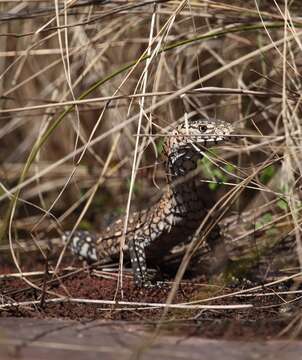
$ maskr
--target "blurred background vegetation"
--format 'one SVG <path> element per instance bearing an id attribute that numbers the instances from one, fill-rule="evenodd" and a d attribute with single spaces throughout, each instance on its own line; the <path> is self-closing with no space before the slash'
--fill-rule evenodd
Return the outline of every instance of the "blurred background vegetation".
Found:
<path id="1" fill-rule="evenodd" d="M 206 160 L 200 165 L 210 193 L 218 198 L 245 179 L 245 189 L 233 205 L 230 213 L 240 215 L 244 211 L 254 211 L 250 225 L 257 229 L 273 221 L 273 226 L 295 235 L 299 246 L 300 215 L 301 133 L 301 103 L 302 29 L 301 6 L 300 1 L 243 1 L 179 1 L 92 1 L 86 0 L 62 1 L 24 0 L 26 1 L 0 1 L 0 204 L 2 249 L 7 249 L 9 231 L 14 243 L 58 236 L 64 229 L 73 227 L 78 220 L 80 228 L 99 230 L 115 216 L 125 212 L 129 191 L 131 195 L 131 209 L 141 208 L 156 201 L 165 184 L 165 174 L 161 162 L 162 136 L 171 124 L 183 118 L 203 117 L 223 119 L 233 124 L 240 139 L 215 151 L 220 167 Z"/>

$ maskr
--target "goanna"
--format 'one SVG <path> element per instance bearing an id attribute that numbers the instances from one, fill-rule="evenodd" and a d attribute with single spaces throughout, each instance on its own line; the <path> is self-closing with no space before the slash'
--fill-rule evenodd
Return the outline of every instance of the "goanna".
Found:
<path id="1" fill-rule="evenodd" d="M 197 119 L 181 123 L 169 132 L 164 142 L 164 160 L 167 177 L 167 189 L 163 194 L 160 200 L 152 207 L 132 214 L 129 219 L 125 239 L 125 244 L 123 250 L 125 257 L 130 257 L 135 283 L 138 287 L 145 287 L 151 285 L 147 272 L 147 260 L 155 258 L 159 264 L 163 256 L 177 244 L 190 241 L 195 232 L 208 212 L 209 206 L 205 200 L 206 196 L 204 188 L 199 186 L 201 180 L 194 176 L 189 176 L 197 167 L 197 163 L 203 156 L 203 152 L 208 148 L 221 143 L 229 138 L 233 130 L 232 126 L 224 121 L 203 119 Z M 93 234 L 86 231 L 65 232 L 63 238 L 65 242 L 67 241 L 72 252 L 90 262 L 105 258 L 110 258 L 114 259 L 119 257 L 124 225 L 124 219 L 120 218 L 99 235 Z M 208 239 L 209 243 L 212 237 L 217 239 L 219 232 L 217 226 Z"/>

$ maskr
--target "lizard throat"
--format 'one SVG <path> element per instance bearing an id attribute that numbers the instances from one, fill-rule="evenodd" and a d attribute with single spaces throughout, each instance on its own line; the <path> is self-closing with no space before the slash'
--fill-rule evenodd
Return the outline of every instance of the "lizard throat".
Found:
<path id="1" fill-rule="evenodd" d="M 166 168 L 167 173 L 170 180 L 175 180 L 180 177 L 189 177 L 190 173 L 196 169 L 198 160 L 202 159 L 202 155 L 193 148 L 183 147 L 185 148 L 181 148 L 177 151 L 172 152 L 168 156 Z"/>
<path id="2" fill-rule="evenodd" d="M 198 204 L 201 196 L 198 184 L 198 176 L 195 172 L 198 160 L 202 159 L 202 155 L 190 146 L 185 148 L 182 148 L 169 154 L 166 163 L 166 170 L 168 178 L 170 197 L 171 195 L 171 202 L 175 212 L 179 214 L 179 216 L 185 217 L 188 212 L 194 210 L 198 213 L 200 211 L 204 212 L 202 203 Z"/>

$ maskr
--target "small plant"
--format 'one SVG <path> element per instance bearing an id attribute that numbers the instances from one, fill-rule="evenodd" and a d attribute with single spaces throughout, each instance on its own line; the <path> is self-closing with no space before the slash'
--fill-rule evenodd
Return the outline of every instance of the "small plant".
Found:
<path id="1" fill-rule="evenodd" d="M 267 184 L 274 176 L 275 175 L 277 170 L 275 166 L 274 165 L 270 165 L 265 168 L 265 169 L 260 172 L 260 180 L 263 184 Z"/>
<path id="2" fill-rule="evenodd" d="M 217 166 L 205 156 L 204 158 L 199 161 L 199 166 L 201 167 L 203 175 L 207 178 L 209 178 L 213 181 L 208 184 L 210 190 L 214 191 L 218 189 L 220 185 L 228 181 L 229 177 L 228 173 L 234 173 L 235 167 L 231 164 L 227 164 L 221 168 Z M 211 153 L 212 155 L 215 154 L 215 150 L 212 150 Z"/>

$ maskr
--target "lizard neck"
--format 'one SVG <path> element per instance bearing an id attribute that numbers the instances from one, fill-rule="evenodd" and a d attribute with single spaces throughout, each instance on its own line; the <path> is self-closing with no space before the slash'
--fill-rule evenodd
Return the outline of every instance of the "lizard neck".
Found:
<path id="1" fill-rule="evenodd" d="M 191 173 L 197 168 L 197 163 L 202 157 L 202 155 L 191 147 L 181 147 L 168 154 L 166 164 L 166 169 L 168 180 L 170 196 L 174 207 L 176 207 L 180 213 L 184 214 L 192 211 L 192 204 L 199 200 L 201 196 L 200 191 L 198 191 L 198 184 L 195 175 Z"/>

